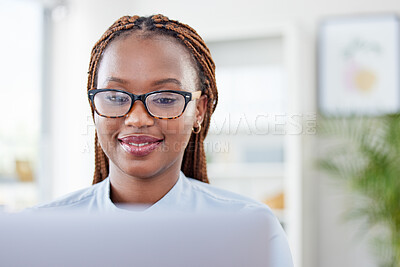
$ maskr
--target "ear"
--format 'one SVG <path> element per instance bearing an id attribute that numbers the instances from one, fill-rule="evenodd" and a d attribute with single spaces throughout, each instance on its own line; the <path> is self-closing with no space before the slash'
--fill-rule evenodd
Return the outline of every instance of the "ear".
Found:
<path id="1" fill-rule="evenodd" d="M 208 99 L 207 95 L 201 95 L 201 97 L 197 100 L 196 107 L 196 113 L 195 115 L 196 121 L 194 121 L 194 126 L 196 126 L 198 124 L 195 122 L 199 121 L 201 125 L 202 121 L 203 122 L 207 108 Z"/>

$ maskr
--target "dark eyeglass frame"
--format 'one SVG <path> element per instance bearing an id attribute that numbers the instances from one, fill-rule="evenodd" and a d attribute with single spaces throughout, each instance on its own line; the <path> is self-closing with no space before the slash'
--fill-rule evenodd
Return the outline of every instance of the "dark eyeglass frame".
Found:
<path id="1" fill-rule="evenodd" d="M 199 99 L 201 95 L 202 91 L 191 92 L 172 90 L 164 90 L 154 91 L 144 94 L 140 95 L 136 95 L 126 91 L 115 89 L 92 89 L 88 91 L 88 97 L 93 108 L 98 115 L 103 117 L 110 118 L 120 118 L 124 117 L 128 115 L 132 108 L 134 103 L 138 100 L 142 102 L 148 114 L 152 117 L 158 119 L 162 119 L 166 120 L 179 118 L 184 112 L 189 102 L 195 99 Z M 147 97 L 153 94 L 160 93 L 165 93 L 163 92 L 170 93 L 175 93 L 179 94 L 183 96 L 185 100 L 185 104 L 182 111 L 180 115 L 172 117 L 165 118 L 152 115 L 149 111 L 146 102 Z M 107 116 L 100 113 L 96 108 L 94 102 L 94 98 L 96 94 L 105 91 L 110 91 L 124 93 L 130 96 L 131 100 L 131 104 L 128 111 L 124 115 L 118 116 Z"/>

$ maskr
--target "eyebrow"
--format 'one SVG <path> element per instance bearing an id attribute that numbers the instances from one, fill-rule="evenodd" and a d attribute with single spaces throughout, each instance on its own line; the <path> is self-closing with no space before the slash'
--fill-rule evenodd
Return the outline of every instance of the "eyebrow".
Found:
<path id="1" fill-rule="evenodd" d="M 158 80 L 152 83 L 152 86 L 156 86 L 165 84 L 169 83 L 173 83 L 179 86 L 180 87 L 182 87 L 182 83 L 178 80 L 174 78 L 168 78 L 164 79 Z M 119 78 L 111 76 L 109 77 L 107 77 L 106 82 L 115 82 L 123 84 L 127 84 L 130 83 L 126 80 Z"/>
<path id="2" fill-rule="evenodd" d="M 123 84 L 127 84 L 128 82 L 126 80 L 119 78 L 111 76 L 109 77 L 107 77 L 106 82 L 115 82 Z"/>
<path id="3" fill-rule="evenodd" d="M 164 79 L 158 80 L 152 83 L 153 86 L 162 85 L 168 83 L 173 83 L 179 86 L 180 87 L 182 87 L 182 85 L 180 81 L 174 78 L 168 78 Z"/>

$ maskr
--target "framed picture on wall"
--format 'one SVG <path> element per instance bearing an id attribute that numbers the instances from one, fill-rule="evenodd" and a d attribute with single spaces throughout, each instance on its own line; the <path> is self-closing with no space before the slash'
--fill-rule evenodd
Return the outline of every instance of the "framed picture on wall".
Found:
<path id="1" fill-rule="evenodd" d="M 399 18 L 394 15 L 364 15 L 362 16 L 350 16 L 326 19 L 320 24 L 318 40 L 318 71 L 319 105 L 320 111 L 325 115 L 378 115 L 400 111 L 400 75 L 399 70 L 400 52 L 400 27 Z"/>

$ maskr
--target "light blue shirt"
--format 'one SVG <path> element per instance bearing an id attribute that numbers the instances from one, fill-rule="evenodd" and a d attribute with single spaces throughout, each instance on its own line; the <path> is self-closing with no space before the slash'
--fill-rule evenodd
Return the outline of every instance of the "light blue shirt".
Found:
<path id="1" fill-rule="evenodd" d="M 272 218 L 276 219 L 269 207 L 259 202 L 247 197 L 225 190 L 215 187 L 192 178 L 187 178 L 181 171 L 178 180 L 171 190 L 158 201 L 142 212 L 147 212 L 171 210 L 179 212 L 212 212 L 225 211 L 229 212 L 251 210 L 261 210 L 271 215 Z M 109 211 L 124 211 L 111 201 L 110 196 L 110 180 L 107 178 L 101 182 L 84 189 L 76 191 L 49 203 L 36 206 L 32 209 L 75 209 L 100 212 Z"/>
<path id="2" fill-rule="evenodd" d="M 267 220 L 269 236 L 269 243 L 275 264 L 270 266 L 293 266 L 291 255 L 286 236 L 278 220 L 268 206 L 252 199 L 232 192 L 218 188 L 191 178 L 187 178 L 181 171 L 178 180 L 171 190 L 167 194 L 154 204 L 143 211 L 144 213 L 163 212 L 168 211 L 197 213 L 244 212 L 254 212 L 262 214 Z M 130 212 L 132 211 L 120 208 L 113 203 L 110 198 L 110 180 L 107 178 L 101 182 L 84 189 L 71 193 L 52 202 L 33 207 L 30 211 L 37 210 L 41 211 L 83 210 L 97 212 Z"/>

